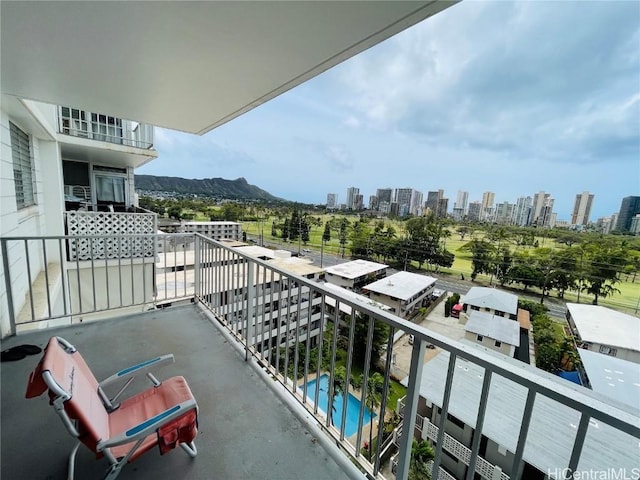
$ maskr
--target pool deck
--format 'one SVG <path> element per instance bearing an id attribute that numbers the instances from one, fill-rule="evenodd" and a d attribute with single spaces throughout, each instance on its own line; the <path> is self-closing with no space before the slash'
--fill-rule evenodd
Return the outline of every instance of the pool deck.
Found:
<path id="1" fill-rule="evenodd" d="M 51 336 L 60 335 L 76 346 L 99 379 L 105 378 L 117 370 L 163 353 L 174 353 L 176 362 L 158 371 L 156 376 L 161 379 L 176 375 L 185 376 L 199 404 L 199 434 L 196 440 L 199 454 L 193 461 L 179 449 L 162 456 L 152 450 L 123 469 L 119 479 L 240 479 L 261 478 L 298 480 L 302 470 L 306 479 L 331 480 L 348 477 L 344 467 L 334 460 L 336 454 L 325 448 L 325 444 L 276 392 L 264 377 L 244 357 L 229 338 L 198 307 L 190 305 L 56 329 L 44 330 L 4 339 L 2 349 L 25 343 L 44 346 Z M 44 396 L 26 401 L 24 395 L 28 376 L 39 360 L 40 355 L 2 364 L 1 386 L 0 477 L 10 479 L 66 479 L 68 455 L 74 443 Z M 82 448 L 76 461 L 76 479 L 102 479 L 108 463 L 105 459 L 96 461 L 92 453 Z"/>

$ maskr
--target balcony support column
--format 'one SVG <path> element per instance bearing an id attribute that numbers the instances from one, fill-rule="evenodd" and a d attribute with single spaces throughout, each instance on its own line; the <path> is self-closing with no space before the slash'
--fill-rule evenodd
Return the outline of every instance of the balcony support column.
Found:
<path id="1" fill-rule="evenodd" d="M 201 298 L 201 262 L 200 258 L 201 254 L 201 240 L 198 234 L 194 234 L 194 257 L 195 261 L 194 266 L 194 296 L 197 301 Z"/>
<path id="2" fill-rule="evenodd" d="M 252 321 L 254 317 L 254 304 L 256 295 L 255 293 L 256 283 L 254 279 L 254 264 L 252 260 L 247 259 L 245 263 L 247 267 L 247 308 L 245 309 L 246 315 L 246 328 L 244 329 L 245 335 L 245 361 L 248 361 L 250 354 L 250 340 L 255 333 L 249 330 L 252 328 Z M 256 330 L 255 325 L 252 329 Z"/>
<path id="3" fill-rule="evenodd" d="M 403 416 L 402 434 L 400 440 L 400 450 L 398 458 L 398 466 L 396 476 L 396 480 L 407 480 L 408 478 L 411 455 L 412 444 L 414 433 L 422 373 L 424 364 L 424 360 L 426 345 L 425 341 L 416 337 L 413 345 L 409 375 L 409 380 Z"/>

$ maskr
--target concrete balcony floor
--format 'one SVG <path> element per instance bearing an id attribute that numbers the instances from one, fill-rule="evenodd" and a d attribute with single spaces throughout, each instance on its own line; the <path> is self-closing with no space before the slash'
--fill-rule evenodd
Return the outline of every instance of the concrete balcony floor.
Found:
<path id="1" fill-rule="evenodd" d="M 160 379 L 175 375 L 185 376 L 199 404 L 199 434 L 196 441 L 199 454 L 193 461 L 179 448 L 161 457 L 157 451 L 150 451 L 123 469 L 120 479 L 301 479 L 345 479 L 345 473 L 292 411 L 265 382 L 263 378 L 197 306 L 179 306 L 166 309 L 64 328 L 45 330 L 10 338 L 2 342 L 2 349 L 22 344 L 44 345 L 52 335 L 62 336 L 75 345 L 100 380 L 120 369 L 160 354 L 171 353 L 175 355 L 175 364 L 158 370 L 156 376 Z M 1 369 L 1 464 L 0 477 L 10 479 L 66 479 L 68 454 L 75 443 L 44 396 L 28 400 L 24 398 L 28 376 L 42 355 L 36 355 L 14 362 L 3 363 Z M 76 479 L 101 479 L 108 465 L 105 459 L 97 460 L 83 445 L 76 460 Z M 149 382 L 140 377 L 135 383 L 146 386 Z"/>

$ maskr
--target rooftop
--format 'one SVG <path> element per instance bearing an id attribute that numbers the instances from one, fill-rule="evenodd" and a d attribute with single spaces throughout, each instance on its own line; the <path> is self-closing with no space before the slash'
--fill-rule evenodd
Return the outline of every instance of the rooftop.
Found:
<path id="1" fill-rule="evenodd" d="M 593 391 L 600 393 L 612 399 L 640 409 L 640 369 L 638 364 L 607 355 L 579 348 L 578 351 Z"/>
<path id="2" fill-rule="evenodd" d="M 578 412 L 545 396 L 537 396 L 534 405 L 523 458 L 543 472 L 554 471 L 557 467 L 568 463 L 580 418 Z M 493 375 L 491 383 L 482 433 L 513 453 L 516 448 L 527 393 L 526 389 L 499 375 Z M 608 469 L 631 469 L 636 467 L 640 448 L 637 439 L 591 419 L 578 466 L 580 471 L 604 471 Z M 475 427 L 483 380 L 483 369 L 476 364 L 457 358 L 448 411 L 466 424 Z M 449 352 L 441 352 L 423 366 L 420 395 L 441 407 L 448 368 Z M 565 388 L 568 382 L 545 372 L 537 371 L 550 381 L 558 382 Z M 575 386 L 577 390 L 585 391 L 585 387 Z M 524 371 L 528 366 L 521 364 Z M 518 362 L 512 359 L 506 359 L 511 362 Z"/>
<path id="3" fill-rule="evenodd" d="M 465 326 L 465 330 L 477 334 L 489 337 L 514 346 L 519 346 L 520 342 L 520 324 L 516 321 L 511 320 L 504 317 L 493 315 L 485 312 L 470 310 L 469 318 Z"/>
<path id="4" fill-rule="evenodd" d="M 436 279 L 432 277 L 404 271 L 400 271 L 392 275 L 365 286 L 365 290 L 382 294 L 395 298 L 403 300 L 407 300 L 432 286 L 436 283 Z"/>
<path id="5" fill-rule="evenodd" d="M 365 303 L 383 310 L 389 311 L 391 307 L 375 301 L 363 295 L 358 294 L 354 292 L 330 283 L 324 283 L 323 286 L 328 290 L 340 296 L 352 301 L 359 301 Z M 339 307 L 341 312 L 350 315 L 353 307 L 341 301 Z M 335 308 L 336 301 L 334 298 L 327 296 L 325 299 L 325 303 Z"/>
<path id="6" fill-rule="evenodd" d="M 499 311 L 511 314 L 516 315 L 518 309 L 517 305 L 518 299 L 517 295 L 493 288 L 487 287 L 472 287 L 460 301 L 462 303 L 483 308 L 490 308 Z"/>
<path id="7" fill-rule="evenodd" d="M 164 353 L 174 353 L 176 363 L 157 371 L 159 380 L 176 374 L 185 376 L 199 404 L 199 434 L 195 441 L 200 454 L 192 460 L 179 450 L 161 457 L 153 450 L 123 469 L 119 479 L 175 478 L 188 479 L 242 479 L 257 478 L 298 479 L 303 468 L 307 478 L 332 480 L 346 475 L 317 437 L 272 388 L 276 383 L 262 375 L 253 362 L 245 362 L 243 353 L 230 346 L 235 344 L 198 307 L 189 305 L 113 319 L 26 334 L 4 340 L 2 349 L 25 343 L 43 346 L 52 335 L 61 335 L 76 346 L 99 379 L 105 378 L 117 370 Z M 44 396 L 27 401 L 24 397 L 28 376 L 41 356 L 32 356 L 19 361 L 2 364 L 1 393 L 1 437 L 2 444 L 1 473 L 3 478 L 66 478 L 67 458 L 74 443 Z M 81 449 L 76 462 L 76 479 L 102 478 L 108 461 L 95 459 L 87 450 Z"/>
<path id="8" fill-rule="evenodd" d="M 567 303 L 568 310 L 579 333 L 581 340 L 588 342 L 603 344 L 636 351 L 640 351 L 640 318 L 610 309 L 603 306 Z"/>
<path id="9" fill-rule="evenodd" d="M 388 267 L 387 265 L 365 260 L 359 259 L 326 268 L 325 272 L 348 279 L 354 279 L 368 274 L 375 273 Z"/>

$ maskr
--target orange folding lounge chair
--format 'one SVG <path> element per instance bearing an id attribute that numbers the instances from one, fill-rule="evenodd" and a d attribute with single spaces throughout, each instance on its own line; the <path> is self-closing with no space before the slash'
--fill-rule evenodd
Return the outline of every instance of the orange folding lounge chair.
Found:
<path id="1" fill-rule="evenodd" d="M 107 457 L 110 465 L 104 480 L 113 480 L 118 476 L 124 465 L 157 446 L 163 454 L 179 445 L 193 458 L 197 455 L 194 440 L 197 434 L 197 420 L 198 406 L 184 378 L 179 376 L 159 382 L 151 372 L 152 368 L 174 362 L 173 354 L 163 355 L 122 370 L 101 382 L 97 381 L 82 357 L 70 343 L 59 337 L 52 337 L 45 350 L 43 357 L 30 376 L 26 394 L 27 398 L 37 397 L 48 390 L 50 402 L 71 435 L 78 439 L 70 454 L 68 479 L 73 480 L 75 458 L 79 445 L 83 444 L 96 454 L 97 458 Z M 126 389 L 138 375 L 144 374 L 152 382 L 151 387 L 121 402 L 116 403 Z M 102 388 L 119 383 L 124 383 L 114 397 L 109 399 Z"/>

